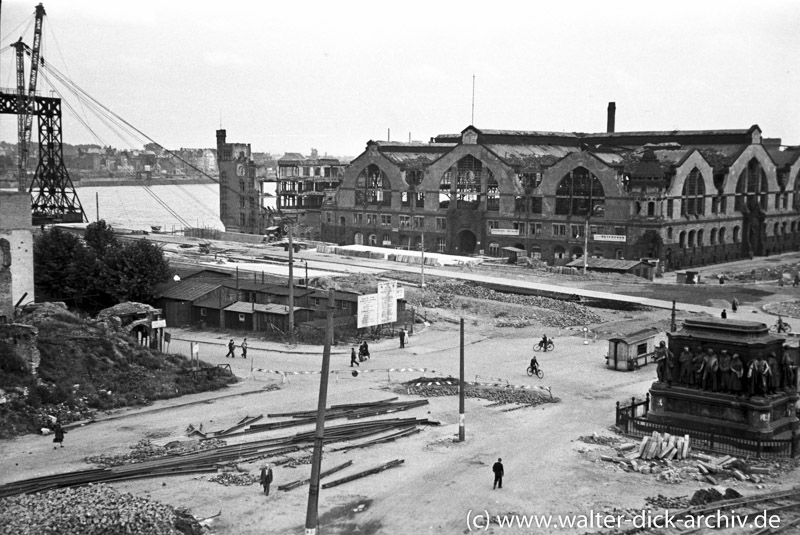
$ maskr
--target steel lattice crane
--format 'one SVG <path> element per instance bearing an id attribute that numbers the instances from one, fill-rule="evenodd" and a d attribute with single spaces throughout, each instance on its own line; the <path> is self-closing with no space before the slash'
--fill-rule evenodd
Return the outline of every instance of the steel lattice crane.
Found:
<path id="1" fill-rule="evenodd" d="M 35 9 L 35 21 L 33 47 L 32 49 L 22 42 L 22 37 L 11 46 L 16 49 L 16 64 L 17 94 L 21 113 L 18 116 L 18 160 L 19 178 L 20 182 L 26 182 L 27 165 L 34 113 L 30 108 L 33 103 L 33 98 L 36 92 L 40 59 L 40 54 L 43 20 L 46 13 L 41 2 Z M 26 93 L 24 81 L 24 53 L 27 49 L 31 56 L 31 63 L 29 83 L 27 93 L 28 99 L 25 98 Z"/>

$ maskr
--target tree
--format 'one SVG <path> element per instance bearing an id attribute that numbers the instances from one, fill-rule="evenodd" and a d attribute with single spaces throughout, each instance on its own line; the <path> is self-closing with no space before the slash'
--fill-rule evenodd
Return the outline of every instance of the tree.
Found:
<path id="1" fill-rule="evenodd" d="M 36 286 L 41 288 L 46 294 L 59 298 L 71 298 L 83 292 L 83 288 L 76 287 L 75 272 L 75 261 L 83 253 L 84 246 L 78 237 L 56 227 L 37 236 L 34 245 L 34 281 Z"/>
<path id="2" fill-rule="evenodd" d="M 85 244 L 99 256 L 102 257 L 109 248 L 118 248 L 120 245 L 118 238 L 114 233 L 112 227 L 105 222 L 105 220 L 101 220 L 87 226 L 84 237 Z"/>
<path id="3" fill-rule="evenodd" d="M 163 252 L 160 246 L 145 239 L 132 241 L 116 249 L 109 249 L 104 257 L 105 265 L 103 280 L 103 289 L 120 302 L 126 301 L 151 302 L 155 300 L 157 296 L 155 289 L 156 285 L 167 280 L 170 274 L 168 263 L 164 257 Z"/>

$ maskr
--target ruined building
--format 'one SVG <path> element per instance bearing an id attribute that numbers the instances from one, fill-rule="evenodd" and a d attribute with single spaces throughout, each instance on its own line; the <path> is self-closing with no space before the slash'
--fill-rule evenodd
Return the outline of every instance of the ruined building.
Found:
<path id="1" fill-rule="evenodd" d="M 737 130 L 614 132 L 614 103 L 609 104 L 607 132 L 599 133 L 563 133 L 528 131 L 487 130 L 469 126 L 459 134 L 437 135 L 428 143 L 368 142 L 365 151 L 349 164 L 336 195 L 323 198 L 321 239 L 340 244 L 360 244 L 419 249 L 423 241 L 425 250 L 456 254 L 503 256 L 505 246 L 524 251 L 524 255 L 563 265 L 588 253 L 591 257 L 613 259 L 656 258 L 669 270 L 800 249 L 800 148 L 782 146 L 780 139 L 766 139 L 757 125 Z"/>

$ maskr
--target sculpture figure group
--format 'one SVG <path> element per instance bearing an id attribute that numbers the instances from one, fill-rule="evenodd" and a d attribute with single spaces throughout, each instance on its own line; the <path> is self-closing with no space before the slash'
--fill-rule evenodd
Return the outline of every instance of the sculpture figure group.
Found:
<path id="1" fill-rule="evenodd" d="M 745 364 L 737 353 L 730 354 L 724 349 L 718 353 L 711 347 L 700 347 L 695 353 L 685 345 L 677 358 L 662 340 L 655 351 L 654 360 L 657 365 L 657 377 L 660 382 L 666 382 L 670 388 L 673 383 L 683 386 L 701 389 L 706 391 L 727 393 L 736 395 L 761 396 L 773 394 L 782 388 L 795 388 L 795 371 L 788 351 L 785 347 L 780 361 L 775 352 L 758 355 Z"/>

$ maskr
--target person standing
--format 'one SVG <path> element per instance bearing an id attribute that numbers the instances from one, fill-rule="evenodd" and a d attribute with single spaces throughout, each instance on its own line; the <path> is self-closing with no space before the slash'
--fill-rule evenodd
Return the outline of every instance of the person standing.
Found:
<path id="1" fill-rule="evenodd" d="M 248 347 L 247 340 L 248 339 L 244 338 L 242 343 L 240 347 L 241 347 L 242 353 L 242 358 L 246 359 L 247 357 L 247 351 Z"/>
<path id="2" fill-rule="evenodd" d="M 400 329 L 399 333 L 400 347 L 401 349 L 405 347 L 405 331 L 404 329 Z"/>
<path id="3" fill-rule="evenodd" d="M 498 458 L 498 461 L 494 464 L 492 468 L 494 475 L 494 481 L 493 490 L 499 487 L 502 489 L 502 481 L 504 474 L 504 469 L 501 458 Z"/>
<path id="4" fill-rule="evenodd" d="M 739 303 L 738 299 L 735 297 L 734 297 L 731 302 L 732 310 L 733 313 L 736 313 L 738 309 Z"/>
<path id="5" fill-rule="evenodd" d="M 260 483 L 264 490 L 264 495 L 269 495 L 270 485 L 273 480 L 273 472 L 270 464 L 266 464 L 268 465 L 263 466 L 261 471 L 260 478 Z"/>
<path id="6" fill-rule="evenodd" d="M 56 421 L 54 429 L 54 437 L 53 442 L 59 444 L 62 449 L 63 447 L 63 443 L 65 432 L 60 423 L 60 422 Z M 58 449 L 55 445 L 53 449 Z"/>
<path id="7" fill-rule="evenodd" d="M 351 354 L 350 367 L 353 367 L 353 365 L 360 366 L 360 365 L 357 358 L 355 347 L 351 347 Z"/>
<path id="8" fill-rule="evenodd" d="M 726 309 L 723 309 L 721 313 L 721 317 L 722 319 L 726 319 L 727 318 L 727 314 Z"/>
<path id="9" fill-rule="evenodd" d="M 235 354 L 234 352 L 235 348 L 235 344 L 234 339 L 230 339 L 229 343 L 228 344 L 228 353 L 226 354 L 226 358 L 235 358 Z"/>

